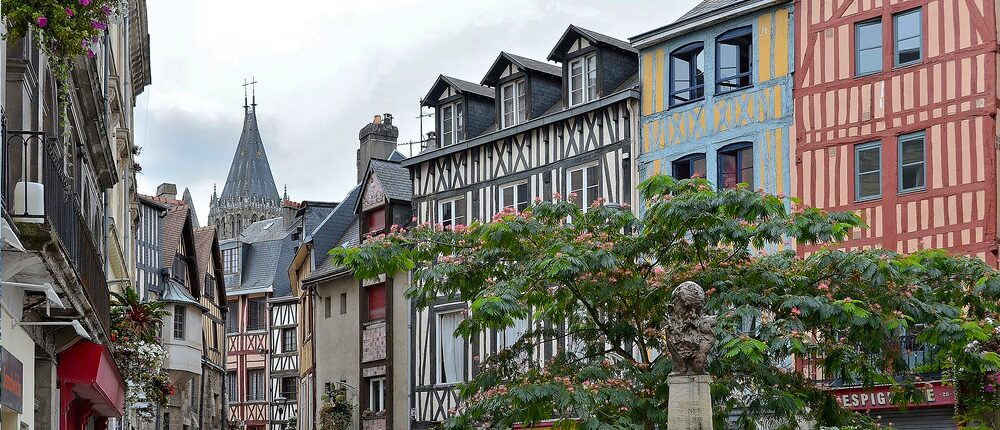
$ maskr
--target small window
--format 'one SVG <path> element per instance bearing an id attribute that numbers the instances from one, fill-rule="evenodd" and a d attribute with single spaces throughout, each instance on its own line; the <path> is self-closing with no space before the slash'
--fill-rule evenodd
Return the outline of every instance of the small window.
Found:
<path id="1" fill-rule="evenodd" d="M 502 127 L 506 128 L 517 124 L 525 122 L 527 118 L 525 80 L 521 79 L 513 82 L 508 83 L 502 86 L 501 91 L 502 102 L 500 106 L 501 112 Z"/>
<path id="2" fill-rule="evenodd" d="M 297 377 L 282 377 L 280 381 L 280 395 L 284 397 L 289 401 L 293 401 L 297 400 Z"/>
<path id="3" fill-rule="evenodd" d="M 369 380 L 369 401 L 368 410 L 374 413 L 381 413 L 385 411 L 385 384 L 386 382 L 384 377 L 380 377 L 378 378 L 373 378 Z"/>
<path id="4" fill-rule="evenodd" d="M 453 199 L 439 203 L 439 223 L 445 227 L 452 227 L 458 225 L 462 225 L 466 224 L 466 209 L 465 197 Z"/>
<path id="5" fill-rule="evenodd" d="M 226 388 L 228 400 L 231 402 L 238 402 L 238 386 L 237 371 L 227 371 L 226 376 Z"/>
<path id="6" fill-rule="evenodd" d="M 899 141 L 899 191 L 903 192 L 921 190 L 925 188 L 925 136 L 923 132 L 900 136 Z"/>
<path id="7" fill-rule="evenodd" d="M 739 143 L 728 146 L 719 151 L 719 183 L 722 188 L 731 188 L 741 183 L 745 183 L 752 189 L 754 186 L 753 178 L 754 174 L 753 153 L 753 146 L 749 143 Z"/>
<path id="8" fill-rule="evenodd" d="M 464 116 L 462 101 L 457 101 L 441 107 L 441 143 L 442 147 L 455 144 L 460 141 L 463 130 Z"/>
<path id="9" fill-rule="evenodd" d="M 265 400 L 265 374 L 264 369 L 251 369 L 246 371 L 247 387 L 246 400 L 251 401 L 256 401 Z"/>
<path id="10" fill-rule="evenodd" d="M 600 173 L 598 164 L 574 169 L 568 172 L 568 199 L 581 209 L 586 211 L 592 203 L 600 197 Z"/>
<path id="11" fill-rule="evenodd" d="M 897 14 L 893 16 L 894 24 L 895 50 L 894 57 L 896 66 L 903 66 L 920 62 L 922 59 L 922 26 L 921 11 L 920 8 Z"/>
<path id="12" fill-rule="evenodd" d="M 438 359 L 437 374 L 437 382 L 441 384 L 455 383 L 464 380 L 465 353 L 463 339 L 454 333 L 462 319 L 462 314 L 459 310 L 445 313 L 437 314 L 437 346 L 436 350 Z"/>
<path id="13" fill-rule="evenodd" d="M 883 61 L 882 42 L 882 25 L 881 20 L 873 20 L 855 24 L 856 66 L 856 74 L 859 76 L 879 72 L 882 70 Z"/>
<path id="14" fill-rule="evenodd" d="M 717 37 L 717 82 L 716 93 L 724 93 L 752 86 L 752 27 L 748 26 L 731 30 Z"/>
<path id="15" fill-rule="evenodd" d="M 183 340 L 185 339 L 185 334 L 186 316 L 185 307 L 181 305 L 174 305 L 173 326 L 173 333 L 174 339 Z"/>
<path id="16" fill-rule="evenodd" d="M 342 315 L 347 314 L 347 294 L 345 293 L 341 293 L 340 296 L 340 314 Z"/>
<path id="17" fill-rule="evenodd" d="M 679 180 L 695 178 L 706 178 L 706 159 L 705 154 L 692 154 L 684 157 L 673 162 L 672 169 L 673 177 Z"/>
<path id="18" fill-rule="evenodd" d="M 597 72 L 596 55 L 590 54 L 571 61 L 569 67 L 569 94 L 571 106 L 597 99 Z"/>
<path id="19" fill-rule="evenodd" d="M 500 196 L 500 205 L 502 209 L 514 208 L 518 211 L 522 211 L 527 208 L 529 201 L 529 189 L 527 181 L 516 184 L 509 185 L 501 187 Z"/>
<path id="20" fill-rule="evenodd" d="M 374 285 L 364 288 L 367 294 L 368 312 L 368 320 L 370 321 L 380 319 L 384 319 L 386 315 L 386 285 L 382 283 Z"/>
<path id="21" fill-rule="evenodd" d="M 670 97 L 669 104 L 673 106 L 704 98 L 704 46 L 701 42 L 690 44 L 680 48 L 671 54 L 670 85 Z"/>
<path id="22" fill-rule="evenodd" d="M 266 319 L 266 302 L 262 299 L 248 299 L 247 303 L 248 305 L 248 323 L 247 330 L 252 331 L 265 329 Z"/>
<path id="23" fill-rule="evenodd" d="M 238 301 L 234 300 L 227 302 L 228 308 L 226 320 L 226 333 L 237 333 L 239 330 L 239 306 Z"/>
<path id="24" fill-rule="evenodd" d="M 295 328 L 286 328 L 281 330 L 282 348 L 282 353 L 289 353 L 297 351 L 297 341 L 296 332 Z"/>
<path id="25" fill-rule="evenodd" d="M 881 197 L 881 142 L 872 142 L 859 145 L 855 148 L 856 155 L 855 159 L 856 181 L 856 200 L 867 200 Z"/>
<path id="26" fill-rule="evenodd" d="M 332 311 L 331 306 L 331 298 L 329 297 L 325 297 L 323 298 L 324 308 L 324 314 L 325 318 L 330 318 L 331 316 Z"/>
<path id="27" fill-rule="evenodd" d="M 368 233 L 376 233 L 380 232 L 385 229 L 385 223 L 386 213 L 385 208 L 382 208 L 369 212 L 366 215 L 367 219 L 366 224 Z"/>

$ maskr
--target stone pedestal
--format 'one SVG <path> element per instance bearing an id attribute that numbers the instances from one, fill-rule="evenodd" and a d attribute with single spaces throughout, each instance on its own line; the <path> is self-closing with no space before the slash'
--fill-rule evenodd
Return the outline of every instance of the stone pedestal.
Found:
<path id="1" fill-rule="evenodd" d="M 707 375 L 669 375 L 668 380 L 669 393 L 667 430 L 713 430 L 712 407 L 710 388 L 711 377 Z"/>

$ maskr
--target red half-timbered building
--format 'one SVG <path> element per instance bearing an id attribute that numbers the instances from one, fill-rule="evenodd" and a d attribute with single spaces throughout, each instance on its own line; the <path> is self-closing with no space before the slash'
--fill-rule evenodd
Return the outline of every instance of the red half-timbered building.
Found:
<path id="1" fill-rule="evenodd" d="M 859 212 L 870 228 L 856 230 L 843 247 L 851 249 L 883 248 L 906 253 L 928 248 L 943 248 L 958 254 L 975 256 L 997 267 L 997 110 L 997 9 L 995 0 L 795 0 L 795 68 L 794 85 L 797 193 L 805 205 L 831 210 Z M 885 393 L 858 388 L 838 387 L 838 400 L 848 407 L 870 411 L 899 428 L 955 428 L 950 420 L 955 398 L 936 384 L 926 404 L 916 405 L 905 414 L 891 407 L 873 409 L 867 400 Z M 914 362 L 919 362 L 926 352 L 910 342 Z M 805 245 L 797 249 L 804 254 L 815 252 L 817 247 Z M 832 379 L 835 375 L 812 375 Z"/>

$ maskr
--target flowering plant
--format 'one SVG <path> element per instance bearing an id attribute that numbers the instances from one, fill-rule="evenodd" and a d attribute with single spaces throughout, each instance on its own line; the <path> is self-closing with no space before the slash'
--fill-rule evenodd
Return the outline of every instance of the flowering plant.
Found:
<path id="1" fill-rule="evenodd" d="M 126 402 L 131 408 L 138 409 L 137 405 L 145 403 L 147 408 L 154 405 L 165 406 L 169 396 L 174 394 L 175 390 L 167 375 L 162 369 L 166 353 L 158 341 L 157 336 L 163 317 L 166 313 L 162 302 L 143 302 L 136 291 L 130 286 L 122 293 L 113 293 L 111 346 L 119 363 L 129 363 L 119 368 L 127 384 Z"/>
<path id="2" fill-rule="evenodd" d="M 319 430 L 345 430 L 349 428 L 351 424 L 353 412 L 353 403 L 349 398 L 347 392 L 344 388 L 330 389 L 323 397 L 323 403 L 320 410 L 319 425 Z"/>

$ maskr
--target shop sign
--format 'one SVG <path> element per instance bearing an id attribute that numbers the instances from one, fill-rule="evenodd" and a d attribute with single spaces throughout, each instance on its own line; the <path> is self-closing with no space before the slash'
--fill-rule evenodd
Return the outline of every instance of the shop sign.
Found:
<path id="1" fill-rule="evenodd" d="M 2 375 L 2 388 L 0 388 L 0 404 L 21 414 L 22 410 L 23 372 L 23 366 L 21 362 L 5 349 L 0 348 L 0 375 Z"/>
<path id="2" fill-rule="evenodd" d="M 838 403 L 845 408 L 859 411 L 872 410 L 881 410 L 898 409 L 898 406 L 893 404 L 891 400 L 891 386 L 880 386 L 879 387 L 838 389 L 833 392 Z M 922 388 L 924 401 L 909 405 L 909 407 L 951 406 L 955 404 L 955 394 L 952 387 L 944 385 L 940 382 L 933 382 Z"/>

